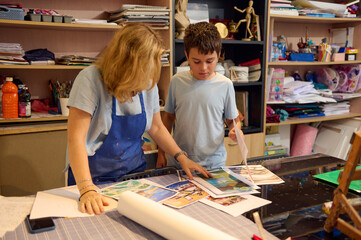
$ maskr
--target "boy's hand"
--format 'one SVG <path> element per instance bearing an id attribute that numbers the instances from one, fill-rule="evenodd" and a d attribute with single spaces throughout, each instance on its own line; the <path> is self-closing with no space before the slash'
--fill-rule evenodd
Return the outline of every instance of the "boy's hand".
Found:
<path id="1" fill-rule="evenodd" d="M 184 155 L 182 155 L 178 157 L 178 160 L 182 168 L 185 172 L 191 181 L 193 178 L 191 171 L 195 170 L 199 172 L 204 176 L 207 178 L 212 177 L 213 177 L 205 168 L 191 160 Z"/>
<path id="2" fill-rule="evenodd" d="M 236 134 L 235 132 L 235 128 L 233 128 L 229 131 L 228 136 L 235 142 L 237 142 Z M 242 131 L 240 129 L 240 131 L 242 135 L 244 141 L 245 139 L 245 137 Z"/>
<path id="3" fill-rule="evenodd" d="M 157 162 L 156 164 L 156 168 L 160 168 L 168 166 L 167 165 L 167 159 L 166 159 L 164 154 L 158 154 Z"/>

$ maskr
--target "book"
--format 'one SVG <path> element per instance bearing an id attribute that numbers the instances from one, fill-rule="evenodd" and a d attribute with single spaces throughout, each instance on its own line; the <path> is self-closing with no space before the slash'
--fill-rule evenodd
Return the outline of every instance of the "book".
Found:
<path id="1" fill-rule="evenodd" d="M 243 124 L 245 127 L 249 126 L 249 121 L 248 116 L 249 118 L 248 109 L 248 101 L 249 95 L 248 91 L 236 91 L 235 94 L 236 100 L 236 104 L 237 108 L 244 117 Z"/>

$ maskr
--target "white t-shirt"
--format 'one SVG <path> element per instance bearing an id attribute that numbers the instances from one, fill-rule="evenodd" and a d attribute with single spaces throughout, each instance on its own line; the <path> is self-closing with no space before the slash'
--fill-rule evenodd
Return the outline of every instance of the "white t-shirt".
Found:
<path id="1" fill-rule="evenodd" d="M 217 72 L 215 77 L 209 80 L 198 80 L 192 77 L 189 71 L 184 71 L 173 76 L 170 85 L 167 101 L 165 107 L 166 112 L 176 114 L 176 120 L 174 130 L 174 139 L 181 149 L 187 152 L 190 159 L 209 169 L 218 168 L 225 165 L 226 157 L 226 151 L 224 145 L 224 119 L 234 119 L 239 115 L 236 107 L 234 87 L 230 80 Z M 168 158 L 169 165 L 178 165 L 173 158 Z"/>
<path id="2" fill-rule="evenodd" d="M 80 72 L 76 78 L 71 91 L 68 106 L 74 107 L 89 113 L 92 117 L 87 136 L 86 141 L 87 152 L 88 156 L 93 156 L 98 148 L 99 149 L 109 132 L 112 122 L 112 95 L 108 93 L 101 78 L 100 72 L 95 65 L 86 68 Z M 142 91 L 146 114 L 147 122 L 145 131 L 149 130 L 152 123 L 153 115 L 159 111 L 159 98 L 157 85 L 149 91 L 146 90 Z M 141 107 L 139 95 L 132 97 L 133 101 L 120 104 L 116 100 L 116 115 L 133 115 L 141 113 Z"/>

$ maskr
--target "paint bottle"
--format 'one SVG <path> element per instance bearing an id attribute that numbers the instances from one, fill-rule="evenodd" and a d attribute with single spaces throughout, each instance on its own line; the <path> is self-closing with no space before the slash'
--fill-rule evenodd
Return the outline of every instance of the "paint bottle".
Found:
<path id="1" fill-rule="evenodd" d="M 8 119 L 14 118 L 18 118 L 18 90 L 17 86 L 13 83 L 13 78 L 11 77 L 6 77 L 6 82 L 2 87 L 2 91 L 3 95 L 2 96 L 3 114 L 3 118 Z"/>
<path id="2" fill-rule="evenodd" d="M 23 86 L 20 88 L 19 95 L 19 117 L 22 118 L 27 118 L 31 117 L 31 101 L 30 103 L 31 95 L 29 91 L 28 92 L 28 87 Z"/>

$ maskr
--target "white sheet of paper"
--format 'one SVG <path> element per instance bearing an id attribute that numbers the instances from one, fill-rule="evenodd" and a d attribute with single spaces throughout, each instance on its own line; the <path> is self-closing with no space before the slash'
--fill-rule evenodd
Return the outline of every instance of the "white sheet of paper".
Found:
<path id="1" fill-rule="evenodd" d="M 208 205 L 225 212 L 235 217 L 237 217 L 242 214 L 256 208 L 258 208 L 271 203 L 271 201 L 251 195 L 245 195 L 240 197 L 244 198 L 244 199 L 238 202 L 232 203 L 230 205 L 224 204 L 219 203 L 208 199 L 208 197 L 201 199 L 200 202 L 201 202 Z M 222 199 L 217 199 L 217 201 L 222 201 Z"/>
<path id="2" fill-rule="evenodd" d="M 237 126 L 235 121 L 233 118 L 233 122 L 235 131 L 238 144 L 239 148 L 240 146 L 241 153 L 243 157 L 245 164 L 247 168 L 248 172 L 251 182 L 253 182 L 253 180 L 250 171 L 249 172 L 247 161 L 248 149 L 240 131 Z"/>
<path id="3" fill-rule="evenodd" d="M 255 184 L 257 185 L 261 185 L 280 184 L 285 182 L 279 177 L 263 166 L 261 165 L 250 165 L 248 166 Z M 225 166 L 221 168 L 223 169 L 230 174 L 239 179 L 242 177 L 243 178 L 241 179 L 246 178 L 250 181 L 250 180 L 246 166 L 242 165 L 238 166 Z"/>
<path id="4" fill-rule="evenodd" d="M 86 217 L 91 216 L 87 213 L 83 213 L 80 211 L 80 207 L 78 199 L 80 195 L 78 190 L 76 186 L 72 186 L 70 187 L 60 188 L 39 192 L 37 193 L 35 201 L 31 212 L 30 219 L 33 219 L 47 217 Z M 108 198 L 110 205 L 105 207 L 105 211 L 116 209 L 117 203 L 115 200 Z"/>
<path id="5" fill-rule="evenodd" d="M 19 224 L 24 221 L 25 217 L 29 214 L 35 198 L 33 197 L 6 197 L 0 196 L 0 239 L 4 236 L 7 231 L 14 231 Z"/>

